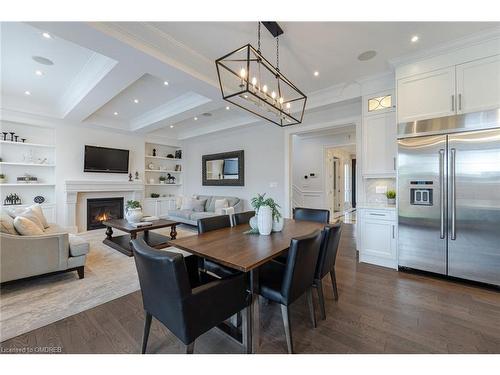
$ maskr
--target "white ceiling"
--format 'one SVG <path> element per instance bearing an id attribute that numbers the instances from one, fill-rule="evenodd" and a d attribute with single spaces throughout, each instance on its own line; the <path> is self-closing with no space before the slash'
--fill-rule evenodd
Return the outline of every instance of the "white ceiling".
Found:
<path id="1" fill-rule="evenodd" d="M 250 114 L 232 106 L 230 110 L 224 109 L 228 104 L 221 99 L 215 67 L 215 59 L 249 42 L 256 47 L 256 22 L 182 22 L 123 23 L 40 22 L 31 24 L 15 23 L 2 23 L 2 109 L 12 110 L 58 118 L 75 125 L 96 126 L 180 139 L 260 121 Z M 348 83 L 360 78 L 390 70 L 389 60 L 440 45 L 480 31 L 497 27 L 500 23 L 431 23 L 279 22 L 286 33 L 280 38 L 280 70 L 294 83 L 311 98 L 320 91 L 341 83 Z M 262 28 L 262 51 L 273 63 L 275 56 L 275 44 L 269 33 Z M 54 60 L 55 65 L 47 67 L 36 63 L 30 58 L 35 54 Z M 376 50 L 379 54 L 372 60 L 361 62 L 356 57 L 365 50 Z M 315 116 L 314 101 L 310 100 L 308 105 L 310 118 Z M 55 38 L 47 40 L 41 36 L 42 31 L 49 31 Z M 47 73 L 39 78 L 33 73 L 37 68 Z M 409 42 L 412 35 L 419 35 L 418 44 Z M 212 113 L 210 117 L 202 116 L 204 112 Z M 319 77 L 312 75 L 315 70 L 319 71 Z M 28 89 L 33 95 L 23 95 Z M 169 82 L 168 86 L 162 85 L 165 80 Z M 329 104 L 323 101 L 316 106 Z"/>

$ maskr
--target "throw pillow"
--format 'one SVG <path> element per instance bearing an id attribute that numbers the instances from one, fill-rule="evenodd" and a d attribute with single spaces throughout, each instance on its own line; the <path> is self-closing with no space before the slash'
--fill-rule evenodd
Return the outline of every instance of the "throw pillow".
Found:
<path id="1" fill-rule="evenodd" d="M 179 210 L 181 209 L 183 201 L 184 201 L 184 197 L 181 195 L 177 196 L 176 197 L 176 209 Z"/>
<path id="2" fill-rule="evenodd" d="M 38 216 L 31 208 L 27 208 L 27 209 L 16 217 L 23 217 L 30 220 L 31 221 L 37 225 L 42 231 L 43 233 L 44 227 Z"/>
<path id="3" fill-rule="evenodd" d="M 17 231 L 22 235 L 27 236 L 39 235 L 43 235 L 44 233 L 40 226 L 34 223 L 34 222 L 27 218 L 22 216 L 17 216 L 14 220 L 14 226 Z"/>
<path id="4" fill-rule="evenodd" d="M 47 220 L 44 215 L 43 212 L 42 208 L 40 204 L 35 204 L 29 207 L 32 211 L 37 217 L 42 224 L 43 225 L 43 229 L 45 229 L 49 227 Z"/>
<path id="5" fill-rule="evenodd" d="M 181 208 L 181 210 L 185 210 L 197 212 L 203 212 L 206 201 L 207 200 L 189 199 L 184 199 Z"/>
<path id="6" fill-rule="evenodd" d="M 0 232 L 3 233 L 15 235 L 19 234 L 15 231 L 14 225 L 14 219 L 13 219 L 6 213 L 2 211 L 0 214 Z"/>
<path id="7" fill-rule="evenodd" d="M 13 219 L 20 214 L 26 210 L 26 207 L 15 207 L 11 208 L 5 209 L 5 212 Z"/>
<path id="8" fill-rule="evenodd" d="M 229 207 L 229 203 L 227 199 L 223 198 L 225 199 L 219 199 L 215 200 L 215 213 L 219 215 L 223 214 L 223 209 L 227 208 Z"/>

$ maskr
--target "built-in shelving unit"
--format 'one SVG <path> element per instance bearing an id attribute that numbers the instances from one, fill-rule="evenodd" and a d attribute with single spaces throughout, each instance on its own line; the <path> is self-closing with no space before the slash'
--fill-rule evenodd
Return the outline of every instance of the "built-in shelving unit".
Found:
<path id="1" fill-rule="evenodd" d="M 0 121 L 0 173 L 5 175 L 5 180 L 0 185 L 0 203 L 3 207 L 5 199 L 9 194 L 17 194 L 21 199 L 21 205 L 8 205 L 4 207 L 24 207 L 33 204 L 35 196 L 41 196 L 46 199 L 43 204 L 44 212 L 49 213 L 50 221 L 55 221 L 55 178 L 56 162 L 55 129 L 11 122 Z M 38 179 L 38 183 L 31 183 L 17 182 L 17 178 L 27 175 L 34 176 Z M 25 142 L 10 141 L 10 132 L 14 132 L 21 138 L 26 138 Z M 8 132 L 7 140 L 3 140 L 3 132 Z"/>

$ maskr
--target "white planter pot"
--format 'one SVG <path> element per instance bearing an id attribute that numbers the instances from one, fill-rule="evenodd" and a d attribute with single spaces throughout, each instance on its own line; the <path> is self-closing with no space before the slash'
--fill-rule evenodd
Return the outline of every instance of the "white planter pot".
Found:
<path id="1" fill-rule="evenodd" d="M 273 223 L 272 228 L 272 232 L 278 232 L 282 231 L 284 225 L 284 221 L 282 217 L 278 220 L 274 220 Z"/>
<path id="2" fill-rule="evenodd" d="M 128 222 L 133 223 L 135 223 L 140 222 L 143 217 L 142 209 L 140 208 L 134 208 L 132 209 L 127 209 L 126 212 L 125 216 Z"/>
<path id="3" fill-rule="evenodd" d="M 389 205 L 394 205 L 396 204 L 396 200 L 394 197 L 393 199 L 389 198 L 387 200 Z"/>
<path id="4" fill-rule="evenodd" d="M 253 217 L 252 217 L 249 222 L 250 227 L 253 229 L 257 229 L 258 227 L 258 215 L 257 215 Z"/>
<path id="5" fill-rule="evenodd" d="M 272 215 L 272 211 L 270 207 L 268 206 L 263 206 L 259 208 L 258 219 L 258 227 L 260 235 L 268 235 L 271 233 L 273 225 Z"/>

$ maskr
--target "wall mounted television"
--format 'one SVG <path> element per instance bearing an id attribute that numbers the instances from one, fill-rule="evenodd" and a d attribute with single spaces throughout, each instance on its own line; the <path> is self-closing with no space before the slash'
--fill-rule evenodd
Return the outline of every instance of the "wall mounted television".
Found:
<path id="1" fill-rule="evenodd" d="M 84 172 L 113 173 L 120 173 L 127 174 L 129 170 L 129 150 L 110 148 L 85 145 L 84 166 Z"/>

